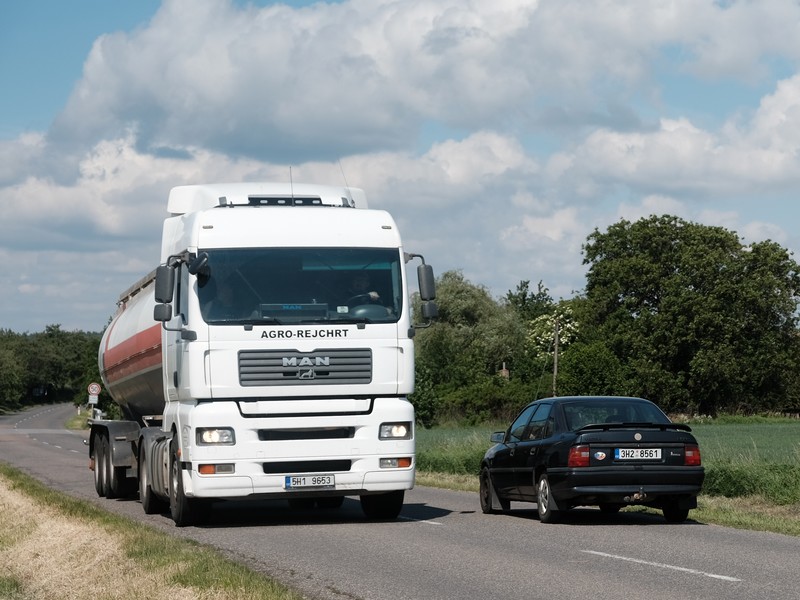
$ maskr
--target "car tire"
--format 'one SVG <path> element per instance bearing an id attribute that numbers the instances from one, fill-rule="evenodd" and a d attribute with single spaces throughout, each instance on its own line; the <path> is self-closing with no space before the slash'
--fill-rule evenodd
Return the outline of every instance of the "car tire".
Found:
<path id="1" fill-rule="evenodd" d="M 683 523 L 688 518 L 689 510 L 688 508 L 681 508 L 677 501 L 671 501 L 663 505 L 662 510 L 664 516 L 667 522 L 672 523 Z"/>
<path id="2" fill-rule="evenodd" d="M 537 508 L 539 519 L 542 523 L 553 523 L 558 521 L 561 515 L 558 505 L 553 496 L 547 475 L 542 473 L 539 478 L 537 484 Z"/>
<path id="3" fill-rule="evenodd" d="M 506 512 L 510 509 L 510 501 L 506 499 L 501 498 L 497 495 L 492 482 L 490 473 L 488 468 L 484 467 L 480 472 L 479 483 L 480 487 L 479 494 L 481 509 L 484 514 L 496 514 Z M 494 505 L 493 499 L 496 499 L 501 509 L 497 510 Z"/>

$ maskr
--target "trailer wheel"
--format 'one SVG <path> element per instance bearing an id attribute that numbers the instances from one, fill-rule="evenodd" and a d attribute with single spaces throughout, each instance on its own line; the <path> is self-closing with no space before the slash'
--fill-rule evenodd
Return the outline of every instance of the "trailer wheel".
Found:
<path id="1" fill-rule="evenodd" d="M 102 434 L 97 433 L 93 445 L 93 450 L 94 470 L 93 469 L 95 487 L 98 496 L 103 497 L 106 495 L 106 470 L 105 466 L 106 456 L 103 442 L 105 438 Z"/>
<path id="2" fill-rule="evenodd" d="M 147 457 L 143 441 L 140 445 L 138 459 L 138 470 L 139 498 L 145 514 L 159 514 L 165 511 L 167 507 L 167 503 L 160 497 L 156 495 L 153 491 L 149 481 L 147 465 Z"/>
<path id="3" fill-rule="evenodd" d="M 102 457 L 101 466 L 103 473 L 102 480 L 103 478 L 103 496 L 109 499 L 113 499 L 115 495 L 111 492 L 110 481 L 110 475 L 109 475 L 111 464 L 110 450 L 108 437 L 104 432 L 101 436 L 101 447 L 100 452 Z"/>
<path id="4" fill-rule="evenodd" d="M 170 443 L 170 463 L 169 476 L 170 498 L 170 513 L 177 527 L 181 527 L 194 525 L 203 519 L 207 515 L 208 504 L 201 500 L 187 498 L 184 493 L 181 469 L 181 465 L 178 454 L 178 440 L 174 435 Z"/>

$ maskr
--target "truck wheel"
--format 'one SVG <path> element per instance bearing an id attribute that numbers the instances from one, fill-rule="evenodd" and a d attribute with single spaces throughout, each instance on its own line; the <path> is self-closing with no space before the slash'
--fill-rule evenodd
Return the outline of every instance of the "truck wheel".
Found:
<path id="1" fill-rule="evenodd" d="M 99 497 L 104 497 L 106 493 L 106 469 L 105 465 L 106 457 L 103 444 L 104 436 L 101 434 L 96 434 L 93 446 L 94 471 L 93 469 L 95 488 Z"/>
<path id="2" fill-rule="evenodd" d="M 115 469 L 112 459 L 112 453 L 109 438 L 103 435 L 104 444 L 105 462 L 104 460 L 105 471 L 106 493 L 106 498 L 113 499 L 123 496 L 123 485 L 120 481 L 119 476 L 119 470 Z"/>
<path id="3" fill-rule="evenodd" d="M 362 509 L 367 518 L 373 520 L 392 520 L 398 517 L 403 505 L 404 495 L 404 490 L 396 491 L 374 495 L 362 495 L 360 498 Z"/>
<path id="4" fill-rule="evenodd" d="M 170 444 L 170 463 L 169 476 L 170 498 L 170 513 L 177 527 L 191 526 L 199 522 L 207 510 L 207 505 L 201 500 L 187 498 L 184 493 L 180 460 L 178 454 L 178 439 L 174 436 Z"/>
<path id="5" fill-rule="evenodd" d="M 109 499 L 113 499 L 114 497 L 111 491 L 109 477 L 110 466 L 111 460 L 109 443 L 107 435 L 101 433 L 100 442 L 101 466 L 103 473 L 102 477 L 103 485 L 103 493 L 102 495 Z"/>
<path id="6" fill-rule="evenodd" d="M 159 514 L 165 511 L 167 507 L 167 503 L 153 492 L 152 488 L 149 482 L 146 453 L 143 440 L 140 445 L 138 460 L 138 472 L 139 498 L 145 514 Z"/>
<path id="7" fill-rule="evenodd" d="M 320 509 L 324 509 L 331 510 L 340 508 L 343 504 L 344 500 L 344 496 L 333 496 L 331 497 L 321 497 L 316 499 L 316 504 Z"/>

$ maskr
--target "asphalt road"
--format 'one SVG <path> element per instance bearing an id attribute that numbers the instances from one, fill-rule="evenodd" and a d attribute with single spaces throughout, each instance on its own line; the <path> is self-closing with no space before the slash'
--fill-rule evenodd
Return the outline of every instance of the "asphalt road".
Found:
<path id="1" fill-rule="evenodd" d="M 217 504 L 211 522 L 201 527 L 175 528 L 168 515 L 145 515 L 136 500 L 108 500 L 96 497 L 88 461 L 88 451 L 80 434 L 63 429 L 63 424 L 74 408 L 69 405 L 38 407 L 16 415 L 0 416 L 0 460 L 17 467 L 53 488 L 176 535 L 205 543 L 258 571 L 277 578 L 315 599 L 519 599 L 586 598 L 615 600 L 660 599 L 800 599 L 800 538 L 711 526 L 693 521 L 673 526 L 657 516 L 624 513 L 607 516 L 594 509 L 573 510 L 563 524 L 545 525 L 538 521 L 534 505 L 513 503 L 510 515 L 482 515 L 476 494 L 419 487 L 407 494 L 404 508 L 397 522 L 371 523 L 364 520 L 357 498 L 349 499 L 336 511 L 291 511 L 285 502 L 242 502 Z"/>

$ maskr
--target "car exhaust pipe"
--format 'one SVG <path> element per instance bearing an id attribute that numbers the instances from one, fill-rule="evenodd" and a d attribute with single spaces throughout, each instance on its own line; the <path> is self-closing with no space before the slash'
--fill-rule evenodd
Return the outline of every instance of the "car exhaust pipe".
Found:
<path id="1" fill-rule="evenodd" d="M 640 491 L 633 494 L 633 495 L 624 497 L 623 500 L 627 503 L 643 501 L 647 498 L 647 493 L 640 489 Z"/>

